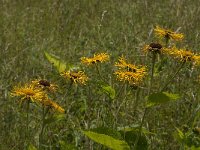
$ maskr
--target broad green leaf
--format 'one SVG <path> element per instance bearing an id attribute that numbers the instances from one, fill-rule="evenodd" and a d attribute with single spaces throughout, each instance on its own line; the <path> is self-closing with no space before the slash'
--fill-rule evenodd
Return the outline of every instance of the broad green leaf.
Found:
<path id="1" fill-rule="evenodd" d="M 122 140 L 120 139 L 122 139 L 121 135 L 118 131 L 111 128 L 103 127 L 100 127 L 96 128 L 89 130 L 96 133 L 108 135 L 116 139 Z"/>
<path id="2" fill-rule="evenodd" d="M 74 145 L 66 143 L 65 141 L 59 141 L 60 149 L 61 150 L 76 150 L 77 149 Z"/>
<path id="3" fill-rule="evenodd" d="M 134 123 L 134 125 L 122 127 L 118 127 L 118 131 L 122 131 L 124 132 L 135 131 L 133 132 L 139 131 L 140 127 L 140 125 L 135 124 L 137 125 L 135 125 Z M 149 132 L 146 128 L 142 127 L 142 131 L 141 132 L 145 134 L 149 134 L 154 135 L 156 134 L 152 132 Z"/>
<path id="4" fill-rule="evenodd" d="M 49 124 L 55 122 L 60 121 L 65 119 L 65 115 L 63 114 L 56 114 L 52 116 L 46 119 L 45 118 L 44 124 Z"/>
<path id="5" fill-rule="evenodd" d="M 115 89 L 108 85 L 104 86 L 105 85 L 101 86 L 104 92 L 108 95 L 109 95 L 110 98 L 113 99 L 115 98 Z"/>
<path id="6" fill-rule="evenodd" d="M 31 144 L 28 145 L 28 150 L 37 150 L 37 148 Z"/>
<path id="7" fill-rule="evenodd" d="M 179 99 L 179 95 L 178 94 L 174 94 L 165 92 L 161 92 L 157 93 L 154 93 L 147 97 L 148 101 L 147 102 L 147 107 L 150 107 L 158 105 L 163 104 L 170 101 L 175 101 Z"/>
<path id="8" fill-rule="evenodd" d="M 66 64 L 58 58 L 55 56 L 46 52 L 45 51 L 45 55 L 49 62 L 53 64 L 54 66 L 58 71 L 60 73 L 66 70 Z"/>
<path id="9" fill-rule="evenodd" d="M 110 148 L 114 150 L 130 150 L 130 147 L 129 146 L 125 141 L 116 139 L 110 136 L 103 134 L 96 133 L 91 131 L 83 131 L 84 134 L 88 137 L 94 141 Z"/>

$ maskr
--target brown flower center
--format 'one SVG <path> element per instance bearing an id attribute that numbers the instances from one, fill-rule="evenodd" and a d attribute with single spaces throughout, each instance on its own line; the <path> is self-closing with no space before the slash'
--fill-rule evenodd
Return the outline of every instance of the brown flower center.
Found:
<path id="1" fill-rule="evenodd" d="M 159 49 L 159 51 L 162 47 L 162 45 L 158 43 L 151 43 L 149 46 L 154 49 Z"/>
<path id="2" fill-rule="evenodd" d="M 41 85 L 46 86 L 44 87 L 48 86 L 49 88 L 50 84 L 47 80 L 40 80 L 39 83 Z"/>

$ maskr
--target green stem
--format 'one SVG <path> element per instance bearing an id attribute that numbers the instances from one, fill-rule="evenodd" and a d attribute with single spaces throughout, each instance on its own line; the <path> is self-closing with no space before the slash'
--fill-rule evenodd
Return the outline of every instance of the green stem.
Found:
<path id="1" fill-rule="evenodd" d="M 141 125 L 140 123 L 138 134 L 136 140 L 134 144 L 133 150 L 136 150 L 137 148 L 138 143 L 141 136 L 142 130 L 142 129 L 147 112 L 148 108 L 149 107 L 145 107 L 144 113 L 141 121 Z"/>
<path id="2" fill-rule="evenodd" d="M 107 83 L 107 82 L 102 76 L 100 72 L 99 68 L 97 64 L 95 64 L 96 69 L 98 74 L 103 82 Z"/>
<path id="3" fill-rule="evenodd" d="M 114 114 L 115 114 L 115 121 L 117 124 L 118 120 L 117 122 L 118 118 L 119 117 L 117 117 L 121 108 L 125 102 L 127 97 L 126 92 L 126 85 L 127 87 L 126 83 L 124 84 L 123 85 L 118 93 L 119 94 L 115 94 L 118 95 L 116 97 L 117 99 L 116 100 L 117 108 Z M 119 99 L 121 103 L 119 105 Z"/>
<path id="4" fill-rule="evenodd" d="M 45 125 L 45 118 L 48 112 L 48 108 L 46 112 L 45 113 L 45 108 L 43 105 L 42 114 L 42 126 L 41 131 L 39 137 L 39 149 L 42 149 L 43 137 Z"/>
<path id="5" fill-rule="evenodd" d="M 155 62 L 156 58 L 156 54 L 154 53 L 153 52 L 152 61 L 151 71 L 150 82 L 148 92 L 148 96 L 151 92 L 152 86 L 154 74 Z"/>
<path id="6" fill-rule="evenodd" d="M 133 111 L 134 111 L 133 114 L 133 118 L 135 116 L 138 104 L 139 100 L 139 95 L 140 89 L 139 86 L 135 94 L 135 99 Z"/>
<path id="7" fill-rule="evenodd" d="M 182 62 L 180 66 L 177 70 L 172 77 L 170 77 L 164 86 L 161 90 L 161 92 L 163 92 L 171 82 L 177 75 L 180 71 L 184 65 L 185 64 L 185 60 L 184 62 Z"/>
<path id="8" fill-rule="evenodd" d="M 39 137 L 39 149 L 43 148 L 41 147 L 43 139 L 43 134 L 44 128 L 45 124 L 44 126 L 45 114 L 45 110 L 43 109 L 45 109 L 43 105 L 42 114 L 42 126 L 41 131 Z"/>
<path id="9" fill-rule="evenodd" d="M 138 134 L 135 142 L 134 145 L 133 149 L 137 149 L 137 147 L 140 137 L 141 137 L 142 129 L 147 112 L 148 108 L 149 107 L 145 107 L 144 113 L 141 121 L 141 125 L 140 123 Z M 154 74 L 154 70 L 156 58 L 156 54 L 154 52 L 153 54 L 152 61 L 151 72 L 150 85 L 149 83 L 148 95 L 150 95 L 152 87 L 152 85 Z"/>
<path id="10" fill-rule="evenodd" d="M 25 142 L 28 146 L 29 140 L 29 112 L 30 104 L 30 100 L 27 100 L 27 108 L 26 112 L 27 110 L 26 117 L 26 137 L 25 141 L 27 142 Z"/>

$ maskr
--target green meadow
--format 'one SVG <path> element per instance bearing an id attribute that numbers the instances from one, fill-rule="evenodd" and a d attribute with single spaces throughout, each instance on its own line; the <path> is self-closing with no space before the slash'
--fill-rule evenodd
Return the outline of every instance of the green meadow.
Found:
<path id="1" fill-rule="evenodd" d="M 194 0 L 105 0 L 0 0 L 0 136 L 0 150 L 107 150 L 111 149 L 118 150 L 200 150 L 200 60 L 199 56 L 200 46 L 200 0 Z M 101 53 L 109 55 L 108 60 L 101 57 L 88 63 L 83 63 L 84 58 L 87 61 Z M 167 34 L 162 37 L 157 35 L 155 31 L 157 26 L 167 30 Z M 185 35 L 182 40 L 175 40 L 169 35 L 179 33 Z M 129 79 L 124 72 L 135 75 Z M 124 60 L 127 64 L 120 64 L 120 58 Z M 145 45 L 150 45 L 150 49 L 144 50 Z M 79 78 L 79 72 L 87 75 Z M 156 44 L 162 47 L 151 47 Z"/>

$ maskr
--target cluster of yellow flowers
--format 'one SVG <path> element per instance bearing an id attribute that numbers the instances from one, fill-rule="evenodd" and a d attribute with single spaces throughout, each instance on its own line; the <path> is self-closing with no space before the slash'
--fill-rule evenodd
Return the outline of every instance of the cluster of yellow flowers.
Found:
<path id="1" fill-rule="evenodd" d="M 58 111 L 63 113 L 64 109 L 54 102 L 48 98 L 47 92 L 54 92 L 58 89 L 57 85 L 52 84 L 45 80 L 33 80 L 30 84 L 26 84 L 22 87 L 14 87 L 12 94 L 14 96 L 20 96 L 22 101 L 28 100 L 32 102 L 40 103 L 41 104 L 52 108 Z M 132 85 L 139 85 L 144 78 L 147 73 L 147 69 L 145 66 L 137 65 L 132 64 L 127 62 L 127 61 L 123 56 L 118 59 L 114 66 L 118 68 L 114 73 L 119 81 L 127 82 Z M 200 55 L 198 55 L 189 50 L 183 49 L 179 49 L 174 46 L 172 47 L 164 47 L 159 43 L 153 43 L 144 46 L 143 51 L 146 53 L 150 52 L 154 54 L 162 54 L 160 53 L 166 54 L 180 60 L 182 62 L 192 62 L 198 65 L 200 64 Z M 85 85 L 88 80 L 88 76 L 82 71 L 73 70 L 69 70 L 61 73 L 60 75 L 76 84 L 81 84 Z M 155 34 L 160 38 L 165 38 L 167 43 L 171 40 L 181 41 L 185 36 L 181 33 L 177 33 L 172 31 L 168 29 L 164 29 L 157 26 L 154 30 Z M 110 55 L 106 53 L 100 53 L 92 55 L 94 57 L 81 57 L 81 63 L 88 66 L 109 61 Z"/>
<path id="2" fill-rule="evenodd" d="M 114 73 L 119 81 L 128 81 L 128 83 L 132 84 L 137 85 L 142 81 L 146 73 L 146 67 L 142 66 L 136 66 L 133 64 L 127 63 L 125 58 L 123 57 L 121 57 L 117 60 L 119 61 L 115 63 L 115 66 L 119 68 L 119 69 L 114 72 Z M 99 53 L 101 54 L 96 54 L 92 57 L 90 58 L 82 57 L 81 60 L 82 64 L 90 65 L 99 63 L 105 62 L 109 60 L 109 55 L 106 53 Z M 69 76 L 69 73 L 66 75 Z"/>
<path id="3" fill-rule="evenodd" d="M 67 70 L 69 71 L 62 72 L 60 75 L 67 79 L 71 80 L 73 83 L 77 84 L 81 84 L 85 85 L 88 80 L 88 76 L 83 72 L 85 71 L 79 71 Z M 82 57 L 81 59 L 81 63 L 87 65 L 91 65 L 99 63 L 101 63 L 105 62 L 109 60 L 109 55 L 106 53 L 101 53 L 97 54 L 94 54 L 94 56 L 89 58 L 85 57 Z"/>
<path id="4" fill-rule="evenodd" d="M 144 52 L 148 52 L 161 53 L 166 54 L 172 57 L 181 61 L 182 62 L 192 62 L 196 65 L 199 65 L 200 63 L 200 55 L 194 53 L 190 50 L 184 49 L 179 49 L 174 46 L 170 47 L 163 47 L 161 44 L 157 43 L 152 43 L 148 45 L 145 45 L 143 49 Z M 183 40 L 184 36 L 182 33 L 177 33 L 172 31 L 168 29 L 164 29 L 157 26 L 156 27 L 154 30 L 155 34 L 160 38 L 165 38 L 166 40 L 167 41 L 172 40 L 179 41 Z"/>
<path id="5" fill-rule="evenodd" d="M 12 91 L 11 94 L 13 96 L 15 96 L 20 97 L 20 101 L 23 102 L 27 101 L 28 102 L 33 102 L 39 104 L 43 104 L 41 105 L 46 106 L 57 111 L 61 113 L 64 113 L 65 111 L 63 108 L 56 103 L 49 99 L 47 92 L 46 92 L 47 90 L 52 92 L 56 91 L 57 87 L 57 85 L 51 83 L 46 80 L 33 80 L 31 83 L 27 83 L 23 86 L 15 86 Z"/>

